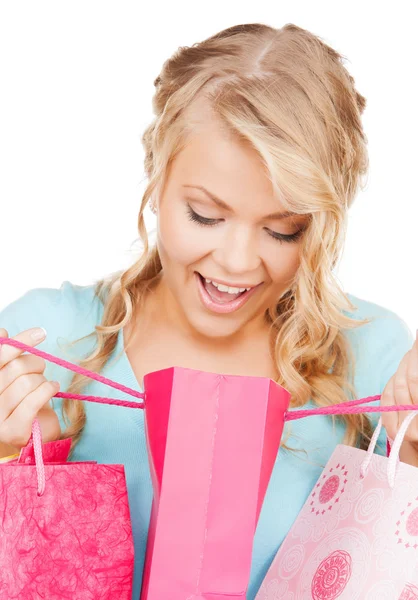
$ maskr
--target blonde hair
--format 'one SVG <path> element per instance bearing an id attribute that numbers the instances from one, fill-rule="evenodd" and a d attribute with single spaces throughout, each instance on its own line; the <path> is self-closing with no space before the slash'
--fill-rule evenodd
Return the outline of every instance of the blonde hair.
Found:
<path id="1" fill-rule="evenodd" d="M 354 354 L 343 331 L 368 323 L 369 319 L 357 320 L 345 314 L 356 309 L 337 283 L 333 271 L 342 250 L 347 223 L 347 213 L 368 169 L 367 141 L 360 120 L 366 104 L 365 98 L 356 91 L 353 78 L 342 64 L 343 57 L 312 33 L 293 24 L 287 24 L 279 29 L 256 23 L 230 27 L 193 46 L 180 48 L 164 64 L 161 72 L 154 82 L 153 106 L 155 117 L 144 133 L 142 140 L 145 151 L 145 170 L 148 181 L 139 209 L 138 230 L 144 248 L 137 261 L 124 271 L 119 271 L 95 283 L 95 294 L 105 306 L 102 321 L 88 337 L 96 336 L 95 350 L 78 364 L 99 373 L 115 348 L 119 332 L 142 304 L 162 269 L 157 247 L 150 247 L 143 215 L 146 204 L 164 188 L 169 166 L 200 126 L 194 115 L 202 115 L 200 101 L 214 114 L 226 133 L 251 146 L 257 151 L 282 205 L 293 211 L 309 215 L 309 224 L 302 239 L 300 266 L 292 284 L 264 316 L 271 324 L 272 350 L 279 377 L 276 381 L 291 393 L 291 407 L 302 406 L 311 398 L 319 406 L 330 405 L 357 397 L 354 382 Z M 62 412 L 66 428 L 61 437 L 72 437 L 72 451 L 79 440 L 86 422 L 85 406 L 79 400 L 63 399 Z M 364 447 L 370 438 L 371 424 L 366 415 L 347 415 L 339 418 L 346 424 L 344 443 Z M 67 392 L 78 394 L 89 380 L 75 373 Z"/>

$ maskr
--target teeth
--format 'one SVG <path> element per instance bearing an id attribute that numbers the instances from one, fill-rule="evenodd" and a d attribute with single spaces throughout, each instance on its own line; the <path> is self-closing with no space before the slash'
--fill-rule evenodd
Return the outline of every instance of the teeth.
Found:
<path id="1" fill-rule="evenodd" d="M 213 285 L 222 292 L 227 292 L 231 294 L 234 294 L 243 292 L 247 290 L 250 290 L 252 288 L 240 288 L 232 287 L 221 284 L 219 284 L 211 280 L 206 278 L 205 281 L 212 284 Z"/>

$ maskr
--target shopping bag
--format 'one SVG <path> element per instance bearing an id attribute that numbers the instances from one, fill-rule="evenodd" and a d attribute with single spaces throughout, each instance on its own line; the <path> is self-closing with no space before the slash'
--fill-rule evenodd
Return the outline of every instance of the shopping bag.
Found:
<path id="1" fill-rule="evenodd" d="M 0 600 L 18 599 L 31 600 L 43 598 L 50 600 L 72 599 L 76 600 L 115 599 L 131 600 L 134 552 L 127 492 L 123 465 L 103 465 L 94 461 L 80 462 L 67 462 L 70 439 L 42 444 L 39 424 L 36 419 L 33 423 L 31 438 L 27 446 L 22 449 L 18 460 L 0 464 Z M 46 447 L 50 462 L 44 461 L 42 447 Z"/>
<path id="2" fill-rule="evenodd" d="M 144 375 L 146 435 L 154 493 L 144 570 L 141 600 L 227 600 L 245 598 L 250 574 L 253 539 L 264 497 L 280 444 L 284 418 L 288 405 L 290 394 L 270 379 L 261 377 L 223 375 L 184 368 L 173 367 Z"/>
<path id="3" fill-rule="evenodd" d="M 256 600 L 405 600 L 418 599 L 418 468 L 399 461 L 399 450 L 408 426 L 417 413 L 415 412 L 406 417 L 391 448 L 389 458 L 373 453 L 381 428 L 381 418 L 366 451 L 340 444 L 336 448 L 274 559 L 258 592 Z"/>

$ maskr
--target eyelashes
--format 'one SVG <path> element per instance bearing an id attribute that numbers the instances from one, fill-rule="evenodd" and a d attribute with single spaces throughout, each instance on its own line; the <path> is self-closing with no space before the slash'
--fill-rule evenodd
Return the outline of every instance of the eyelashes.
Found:
<path id="1" fill-rule="evenodd" d="M 187 211 L 189 220 L 203 226 L 214 226 L 218 224 L 219 220 L 215 219 L 206 218 L 202 216 L 197 213 L 187 203 Z M 298 241 L 302 235 L 304 230 L 302 228 L 295 233 L 286 235 L 275 232 L 268 230 L 267 231 L 270 236 L 277 241 L 294 242 Z"/>

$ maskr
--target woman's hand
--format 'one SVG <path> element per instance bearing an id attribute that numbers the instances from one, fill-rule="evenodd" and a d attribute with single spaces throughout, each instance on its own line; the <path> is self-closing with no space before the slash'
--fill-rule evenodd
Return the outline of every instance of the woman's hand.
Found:
<path id="1" fill-rule="evenodd" d="M 396 372 L 387 383 L 381 396 L 381 405 L 418 405 L 418 329 L 416 339 L 412 347 L 405 355 L 402 359 Z M 410 425 L 404 439 L 400 452 L 400 460 L 418 467 L 418 413 L 417 416 Z M 389 438 L 394 439 L 402 422 L 410 412 L 408 411 L 382 413 L 382 423 L 385 428 Z"/>
<path id="2" fill-rule="evenodd" d="M 44 359 L 32 354 L 23 354 L 25 350 L 6 344 L 0 344 L 0 457 L 19 452 L 27 443 L 30 437 L 33 420 L 37 417 L 40 425 L 43 442 L 60 439 L 61 431 L 58 417 L 52 407 L 48 404 L 50 400 L 59 390 L 59 385 L 47 380 L 43 375 L 46 365 Z M 45 337 L 35 339 L 31 336 L 38 328 L 31 328 L 11 338 L 33 347 L 40 343 Z M 8 332 L 0 327 L 0 337 L 8 337 Z"/>

